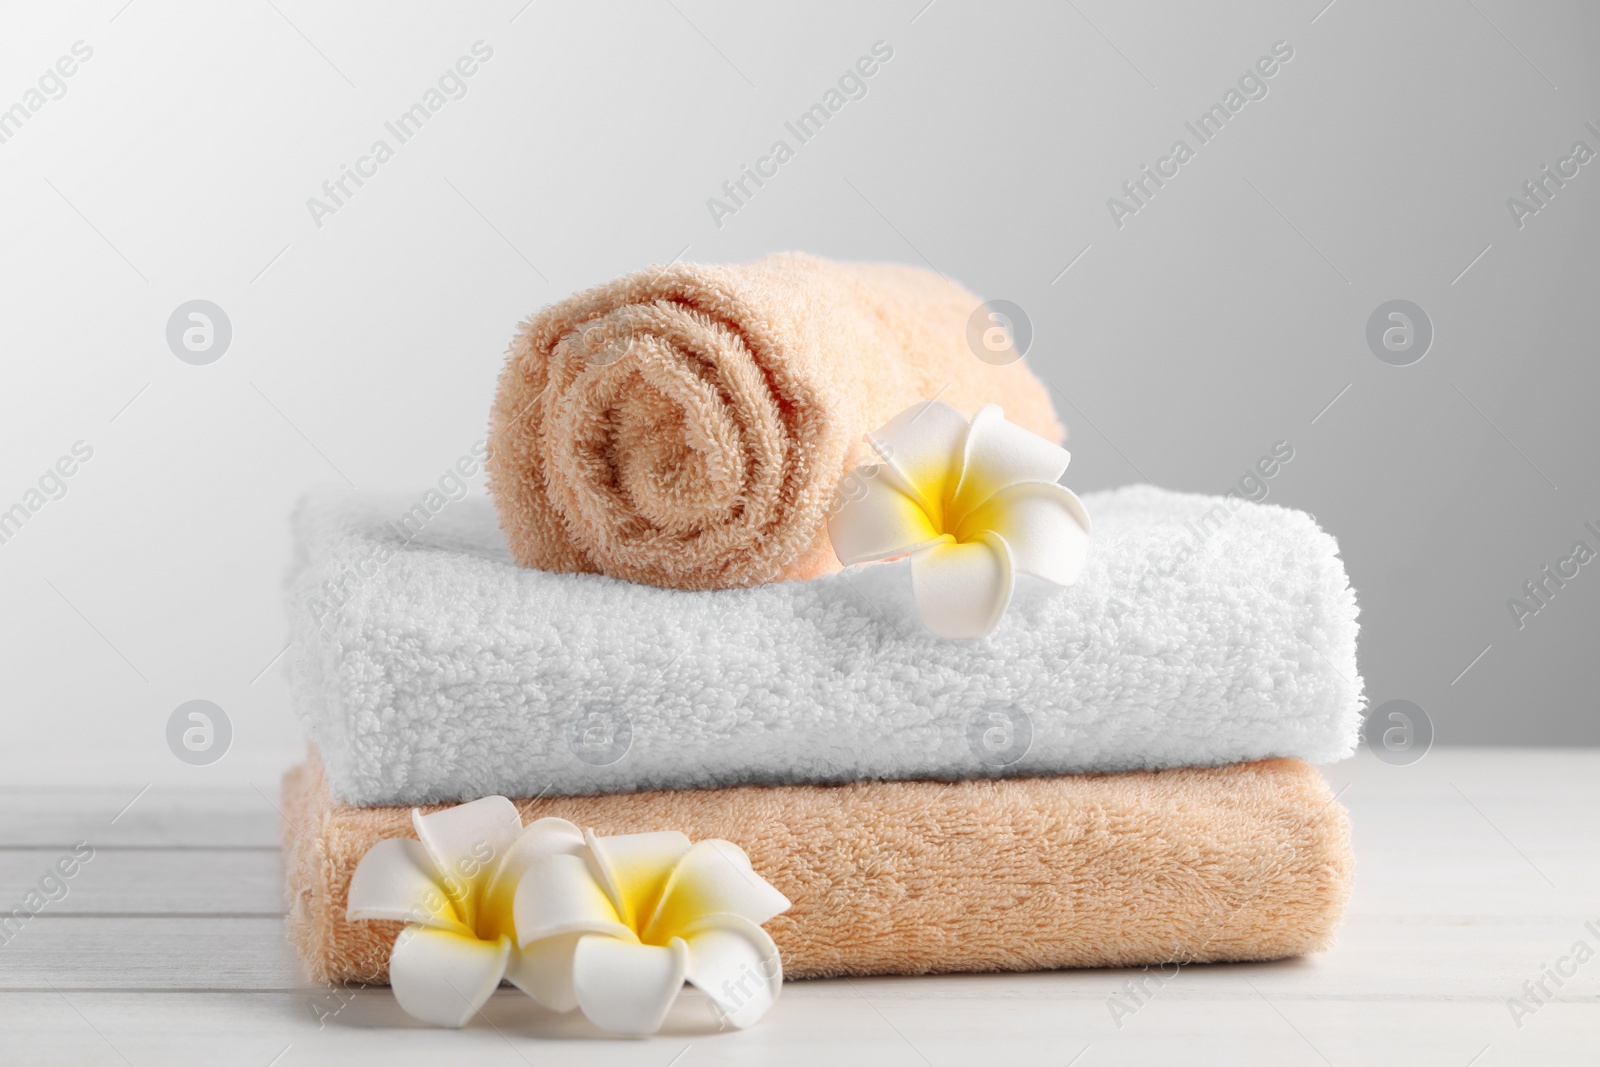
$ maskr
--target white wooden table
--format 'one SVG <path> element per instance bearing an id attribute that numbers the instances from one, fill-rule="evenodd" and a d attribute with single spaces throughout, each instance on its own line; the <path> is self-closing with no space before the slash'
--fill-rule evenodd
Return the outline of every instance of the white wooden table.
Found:
<path id="1" fill-rule="evenodd" d="M 0 904 L 7 913 L 35 889 L 58 897 L 33 918 L 0 932 L 0 1059 L 7 1063 L 92 1065 L 225 1064 L 280 1067 L 323 1063 L 622 1064 L 658 1067 L 720 1064 L 895 1065 L 993 1063 L 1096 1067 L 1113 1064 L 1472 1065 L 1600 1063 L 1600 751 L 1438 749 L 1413 766 L 1393 768 L 1364 755 L 1328 772 L 1353 814 L 1358 856 L 1356 890 L 1338 946 L 1320 957 L 1271 964 L 1188 966 L 1117 1024 L 1108 1000 L 1139 972 L 1099 971 L 790 983 L 768 1019 L 749 1032 L 717 1033 L 706 1000 L 686 990 L 661 1034 L 647 1041 L 605 1040 L 577 1017 L 552 1016 L 513 991 L 496 994 L 482 1019 L 458 1033 L 411 1024 L 384 989 L 332 991 L 310 986 L 285 942 L 275 789 L 269 783 L 203 792 L 105 785 L 0 793 Z M 1596 953 L 1558 988 L 1545 974 L 1581 941 Z M 1543 978 L 1552 996 L 1516 1023 L 1506 1002 Z M 59 859 L 85 840 L 95 853 L 69 880 L 43 881 Z"/>

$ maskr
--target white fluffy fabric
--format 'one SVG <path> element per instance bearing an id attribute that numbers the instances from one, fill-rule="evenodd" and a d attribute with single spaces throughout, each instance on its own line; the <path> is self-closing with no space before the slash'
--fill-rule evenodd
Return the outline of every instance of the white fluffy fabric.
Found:
<path id="1" fill-rule="evenodd" d="M 1096 530 L 1089 562 L 1077 585 L 1061 589 L 1023 578 L 999 629 L 983 640 L 953 641 L 930 636 L 917 617 L 906 563 L 870 564 L 817 580 L 711 593 L 674 591 L 596 576 L 545 573 L 512 565 L 488 501 L 386 500 L 343 494 L 311 497 L 296 514 L 297 557 L 287 590 L 294 637 L 291 672 L 298 710 L 338 797 L 357 804 L 413 804 L 490 795 L 582 794 L 756 783 L 826 783 L 861 779 L 1055 774 L 1221 764 L 1280 755 L 1330 763 L 1354 752 L 1363 699 L 1356 661 L 1357 608 L 1334 542 L 1307 514 L 1277 506 L 1137 486 L 1084 496 Z"/>

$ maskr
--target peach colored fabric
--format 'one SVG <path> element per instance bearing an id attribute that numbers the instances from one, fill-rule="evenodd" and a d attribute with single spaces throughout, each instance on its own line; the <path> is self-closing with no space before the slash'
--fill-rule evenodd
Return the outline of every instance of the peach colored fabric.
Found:
<path id="1" fill-rule="evenodd" d="M 968 322 L 981 301 L 966 289 L 928 270 L 895 264 L 848 264 L 788 252 L 743 265 L 672 264 L 623 277 L 550 306 L 523 323 L 511 345 L 491 414 L 489 482 L 514 559 L 521 565 L 562 572 L 598 572 L 629 580 L 686 590 L 741 587 L 782 579 L 813 577 L 839 569 L 824 528 L 827 512 L 843 473 L 866 458 L 862 437 L 914 403 L 940 398 L 970 417 L 983 403 L 999 403 L 1010 420 L 1054 441 L 1063 439 L 1047 388 L 1020 361 L 998 367 L 978 358 L 967 340 Z"/>
<path id="2" fill-rule="evenodd" d="M 1009 970 L 1272 959 L 1320 950 L 1329 944 L 1346 902 L 1352 863 L 1347 816 L 1316 769 L 1296 760 L 1280 759 L 1209 769 L 961 782 L 874 782 L 832 787 L 763 787 L 520 801 L 525 821 L 553 814 L 606 834 L 679 828 L 693 839 L 723 837 L 745 848 L 756 870 L 792 900 L 792 909 L 768 923 L 789 977 Z M 319 980 L 382 982 L 399 923 L 345 921 L 347 883 L 358 861 L 380 838 L 412 835 L 408 808 L 355 808 L 332 799 L 314 759 L 285 778 L 290 938 Z"/>

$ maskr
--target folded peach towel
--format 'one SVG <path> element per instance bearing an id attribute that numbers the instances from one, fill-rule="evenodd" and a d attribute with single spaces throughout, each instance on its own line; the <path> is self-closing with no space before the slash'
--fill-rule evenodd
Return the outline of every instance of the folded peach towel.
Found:
<path id="1" fill-rule="evenodd" d="M 489 482 L 515 562 L 548 571 L 589 572 L 679 589 L 732 588 L 837 571 L 824 523 L 837 486 L 846 469 L 865 458 L 862 436 L 917 402 L 939 398 L 970 417 L 983 403 L 998 403 L 1010 420 L 1055 442 L 1063 438 L 1046 388 L 1022 363 L 978 357 L 968 339 L 969 322 L 981 301 L 963 287 L 927 270 L 894 264 L 848 264 L 788 252 L 743 265 L 669 264 L 618 279 L 548 307 L 521 325 L 500 379 L 491 417 Z"/>
<path id="2" fill-rule="evenodd" d="M 607 835 L 677 828 L 693 839 L 725 838 L 745 849 L 757 871 L 793 901 L 791 910 L 768 923 L 789 978 L 1275 959 L 1320 950 L 1329 944 L 1347 898 L 1351 864 L 1347 816 L 1316 769 L 1298 760 L 1276 759 L 1217 768 L 952 783 L 876 782 L 837 786 L 748 787 L 520 801 L 524 821 L 558 815 Z M 348 881 L 361 856 L 380 839 L 413 835 L 407 807 L 358 808 L 333 800 L 315 756 L 284 779 L 290 938 L 320 980 L 382 982 L 399 923 L 345 921 Z"/>

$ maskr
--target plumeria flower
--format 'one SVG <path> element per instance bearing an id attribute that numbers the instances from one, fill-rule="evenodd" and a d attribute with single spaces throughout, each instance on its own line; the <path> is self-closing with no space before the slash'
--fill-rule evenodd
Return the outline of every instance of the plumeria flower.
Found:
<path id="1" fill-rule="evenodd" d="M 969 423 L 951 406 L 934 401 L 910 407 L 867 438 L 883 462 L 853 471 L 852 493 L 841 496 L 829 519 L 829 535 L 838 558 L 845 565 L 910 556 L 914 598 L 927 629 L 944 638 L 984 637 L 995 628 L 1011 600 L 1018 571 L 1061 585 L 1072 585 L 1085 565 L 1091 533 L 1090 519 L 1077 495 L 1056 482 L 1069 465 L 1068 451 L 1006 420 L 999 406 L 985 405 Z"/>
<path id="2" fill-rule="evenodd" d="M 353 920 L 402 920 L 408 924 L 397 939 L 390 958 L 390 982 L 399 1005 L 411 1015 L 436 1024 L 454 1027 L 465 1025 L 505 978 L 540 1000 L 542 991 L 561 984 L 547 975 L 549 961 L 538 952 L 523 951 L 516 933 L 513 902 L 523 872 L 539 857 L 546 842 L 533 832 L 538 822 L 525 831 L 515 805 L 505 797 L 492 796 L 425 815 L 413 808 L 413 821 L 418 840 L 387 839 L 366 852 L 352 876 L 347 899 L 347 917 Z"/>
<path id="3" fill-rule="evenodd" d="M 739 1028 L 753 1024 L 773 1005 L 781 988 L 782 973 L 776 945 L 760 925 L 789 908 L 790 900 L 754 872 L 744 851 L 724 840 L 694 842 L 674 831 L 600 837 L 563 820 L 546 818 L 527 828 L 528 849 L 539 854 L 527 865 L 514 899 L 514 920 L 523 954 L 548 962 L 548 982 L 532 993 L 545 1005 L 562 1011 L 576 1005 L 599 1028 L 623 1035 L 645 1035 L 657 1030 L 685 980 L 712 999 L 720 1020 Z"/>
<path id="4" fill-rule="evenodd" d="M 760 924 L 789 908 L 790 901 L 753 871 L 743 850 L 724 840 L 691 841 L 676 831 L 599 838 L 563 819 L 543 818 L 524 828 L 514 803 L 496 795 L 426 815 L 412 809 L 417 839 L 386 839 L 365 853 L 352 877 L 347 898 L 348 919 L 406 921 L 390 957 L 390 982 L 399 1005 L 415 1018 L 455 1028 L 466 1024 L 505 979 L 554 1012 L 580 1008 L 597 1027 L 638 1036 L 656 1030 L 686 979 L 708 993 L 722 1022 L 741 1028 L 758 1020 L 776 999 L 783 978 L 777 948 Z"/>

